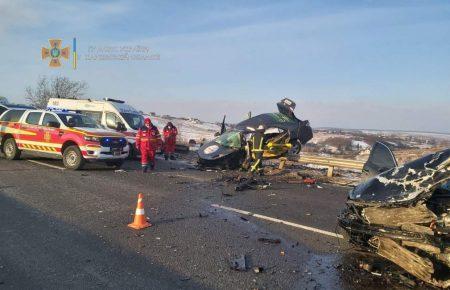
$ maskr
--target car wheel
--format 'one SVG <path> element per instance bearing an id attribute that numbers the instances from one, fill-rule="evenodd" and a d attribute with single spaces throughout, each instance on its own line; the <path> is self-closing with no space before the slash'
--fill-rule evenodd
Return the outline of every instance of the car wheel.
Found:
<path id="1" fill-rule="evenodd" d="M 291 141 L 292 146 L 290 150 L 289 148 L 288 155 L 292 156 L 293 155 L 298 155 L 300 153 L 302 146 L 301 142 L 298 139 Z"/>
<path id="2" fill-rule="evenodd" d="M 115 167 L 117 169 L 121 168 L 122 164 L 123 166 L 124 160 L 116 160 L 114 161 L 108 161 L 107 160 L 106 165 L 110 167 Z"/>
<path id="3" fill-rule="evenodd" d="M 77 170 L 82 169 L 85 163 L 85 160 L 78 146 L 68 146 L 64 151 L 63 156 L 63 160 L 64 166 L 68 169 L 73 170 Z"/>
<path id="4" fill-rule="evenodd" d="M 6 159 L 11 160 L 16 160 L 20 158 L 21 152 L 18 148 L 16 143 L 14 139 L 12 138 L 10 138 L 6 140 L 3 145 L 3 149 Z"/>
<path id="5" fill-rule="evenodd" d="M 136 149 L 134 144 L 129 143 L 130 149 L 129 154 L 127 158 L 129 160 L 139 160 L 138 155 L 140 155 L 140 154 L 139 150 Z"/>

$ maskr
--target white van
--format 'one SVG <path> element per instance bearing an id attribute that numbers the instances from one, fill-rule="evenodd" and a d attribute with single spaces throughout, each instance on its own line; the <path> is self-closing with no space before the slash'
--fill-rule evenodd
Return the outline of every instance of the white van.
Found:
<path id="1" fill-rule="evenodd" d="M 95 120 L 100 124 L 108 128 L 119 131 L 124 134 L 131 145 L 130 156 L 134 157 L 137 155 L 135 151 L 135 139 L 138 129 L 143 126 L 144 120 L 142 114 L 140 113 L 134 108 L 123 101 L 107 98 L 102 100 L 78 99 L 50 98 L 47 105 L 47 110 L 66 110 L 75 111 L 88 116 Z"/>

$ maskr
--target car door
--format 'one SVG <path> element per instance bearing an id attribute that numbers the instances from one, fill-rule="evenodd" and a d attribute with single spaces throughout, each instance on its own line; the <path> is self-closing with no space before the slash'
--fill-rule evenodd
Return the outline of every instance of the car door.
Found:
<path id="1" fill-rule="evenodd" d="M 39 125 L 42 114 L 42 112 L 36 111 L 28 112 L 20 126 L 19 136 L 16 141 L 19 148 L 27 150 L 38 151 L 43 151 L 42 145 L 41 143 L 43 139 L 43 132 Z"/>
<path id="2" fill-rule="evenodd" d="M 43 141 L 48 150 L 52 153 L 56 153 L 61 151 L 62 143 L 62 137 L 64 132 L 61 128 L 61 122 L 55 114 L 51 113 L 46 113 L 42 119 L 41 126 L 43 133 Z"/>

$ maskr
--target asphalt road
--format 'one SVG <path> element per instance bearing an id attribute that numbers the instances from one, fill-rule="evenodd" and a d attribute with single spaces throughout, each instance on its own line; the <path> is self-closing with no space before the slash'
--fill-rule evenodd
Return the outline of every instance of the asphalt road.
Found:
<path id="1" fill-rule="evenodd" d="M 262 219 L 211 206 L 215 204 L 247 211 L 332 233 L 336 232 L 336 216 L 344 205 L 348 188 L 323 185 L 319 188 L 296 184 L 274 183 L 269 189 L 234 192 L 234 185 L 219 181 L 223 173 L 192 170 L 183 162 L 169 162 L 159 159 L 156 171 L 146 174 L 140 173 L 138 162 L 127 162 L 124 166 L 125 171 L 117 171 L 96 163 L 81 171 L 60 170 L 61 161 L 32 158 L 40 164 L 24 160 L 14 161 L 0 160 L 0 289 L 99 288 L 127 289 L 132 288 L 169 289 L 180 288 L 239 289 L 376 289 L 384 285 L 376 279 L 355 279 L 356 272 L 343 270 L 343 265 L 355 262 L 344 239 Z M 143 192 L 146 212 L 153 226 L 137 232 L 125 226 L 133 220 L 137 195 Z M 247 272 L 230 269 L 230 261 L 245 254 L 250 268 Z M 281 239 L 279 244 L 259 242 L 259 238 Z M 253 267 L 261 267 L 262 273 L 254 273 Z"/>

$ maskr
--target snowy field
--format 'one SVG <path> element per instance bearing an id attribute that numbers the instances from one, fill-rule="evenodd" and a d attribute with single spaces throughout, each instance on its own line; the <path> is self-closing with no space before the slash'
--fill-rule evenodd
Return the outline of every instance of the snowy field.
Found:
<path id="1" fill-rule="evenodd" d="M 213 139 L 215 133 L 220 131 L 220 125 L 212 123 L 205 122 L 193 119 L 177 118 L 173 117 L 159 116 L 148 116 L 159 130 L 162 133 L 164 126 L 169 122 L 171 122 L 177 127 L 179 134 L 177 138 L 177 143 L 183 145 L 188 145 L 190 141 L 195 141 L 195 144 L 200 144 Z"/>

